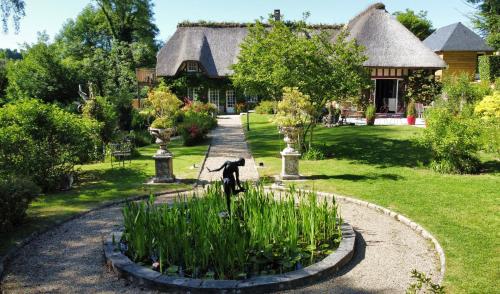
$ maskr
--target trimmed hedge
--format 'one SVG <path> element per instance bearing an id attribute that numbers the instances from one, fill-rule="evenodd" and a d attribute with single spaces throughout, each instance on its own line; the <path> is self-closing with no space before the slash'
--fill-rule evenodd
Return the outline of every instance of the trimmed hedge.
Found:
<path id="1" fill-rule="evenodd" d="M 484 81 L 488 81 L 491 82 L 495 81 L 496 78 L 500 77 L 500 56 L 498 55 L 486 55 L 484 56 L 480 56 L 479 61 L 479 67 L 480 79 Z"/>

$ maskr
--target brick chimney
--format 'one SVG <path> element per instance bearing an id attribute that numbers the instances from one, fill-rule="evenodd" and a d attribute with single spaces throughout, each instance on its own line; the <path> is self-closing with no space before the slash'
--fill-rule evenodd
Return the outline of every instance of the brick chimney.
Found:
<path id="1" fill-rule="evenodd" d="M 275 9 L 274 12 L 274 18 L 276 21 L 280 21 L 281 16 L 280 13 L 280 9 Z"/>

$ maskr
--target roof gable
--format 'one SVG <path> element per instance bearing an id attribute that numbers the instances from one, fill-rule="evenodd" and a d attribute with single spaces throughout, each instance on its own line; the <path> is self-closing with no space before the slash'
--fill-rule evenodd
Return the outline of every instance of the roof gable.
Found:
<path id="1" fill-rule="evenodd" d="M 369 7 L 364 11 L 350 21 L 347 26 L 350 33 L 349 39 L 356 39 L 357 42 L 365 47 L 365 52 L 369 59 L 363 65 L 371 67 L 396 67 L 419 68 L 444 68 L 446 65 L 443 60 L 423 44 L 417 37 L 385 10 L 385 6 L 379 3 Z"/>
<path id="2" fill-rule="evenodd" d="M 423 41 L 425 45 L 435 52 L 446 51 L 494 51 L 493 48 L 489 47 L 482 38 L 461 23 L 460 22 L 440 28 Z"/>
<path id="3" fill-rule="evenodd" d="M 226 76 L 232 74 L 231 65 L 235 63 L 240 50 L 239 46 L 248 33 L 248 29 L 244 27 L 211 28 L 207 27 L 179 27 L 173 35 L 157 54 L 157 75 L 166 76 L 172 76 L 176 75 L 178 70 L 183 62 L 188 61 L 196 61 L 200 62 L 208 76 L 213 77 Z"/>

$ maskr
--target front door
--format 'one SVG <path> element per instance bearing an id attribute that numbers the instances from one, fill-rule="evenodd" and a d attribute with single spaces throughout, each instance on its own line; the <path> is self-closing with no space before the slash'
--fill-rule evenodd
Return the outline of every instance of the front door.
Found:
<path id="1" fill-rule="evenodd" d="M 397 110 L 397 79 L 376 79 L 375 101 L 376 113 L 385 113 L 390 112 L 395 113 Z"/>
<path id="2" fill-rule="evenodd" d="M 226 112 L 229 113 L 234 113 L 235 111 L 235 94 L 234 90 L 227 90 L 226 93 Z"/>

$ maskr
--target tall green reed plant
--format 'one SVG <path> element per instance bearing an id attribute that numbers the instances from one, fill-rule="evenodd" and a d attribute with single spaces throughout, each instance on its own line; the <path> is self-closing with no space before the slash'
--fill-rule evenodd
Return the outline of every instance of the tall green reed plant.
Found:
<path id="1" fill-rule="evenodd" d="M 236 279 L 262 274 L 287 272 L 308 265 L 331 253 L 339 244 L 341 237 L 340 225 L 342 221 L 338 213 L 337 205 L 334 200 L 326 198 L 320 201 L 316 192 L 302 192 L 293 188 L 283 193 L 265 192 L 262 186 L 246 186 L 246 193 L 231 198 L 231 215 L 224 214 L 226 206 L 221 184 L 217 183 L 208 187 L 203 196 L 196 194 L 189 198 L 185 195 L 179 195 L 174 203 L 155 205 L 153 196 L 147 201 L 129 203 L 123 208 L 124 224 L 124 232 L 122 240 L 127 255 L 137 262 L 148 263 L 159 261 L 159 270 L 165 273 L 199 278 Z"/>

